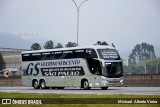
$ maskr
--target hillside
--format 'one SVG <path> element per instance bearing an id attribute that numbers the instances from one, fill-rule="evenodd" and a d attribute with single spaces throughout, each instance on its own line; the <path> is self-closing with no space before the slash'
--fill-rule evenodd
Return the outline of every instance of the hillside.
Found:
<path id="1" fill-rule="evenodd" d="M 39 37 L 35 36 L 37 37 L 34 36 L 27 39 L 24 39 L 19 36 L 15 36 L 8 33 L 4 33 L 0 32 L 0 47 L 7 48 L 11 48 L 26 49 L 30 49 L 30 47 L 33 43 L 37 42 L 38 43 L 42 46 L 44 45 L 47 40 L 46 38 Z M 120 54 L 123 59 L 127 59 L 130 53 L 131 53 L 131 50 L 133 48 L 132 46 L 131 49 L 130 49 L 126 49 L 126 51 L 123 51 L 119 50 Z M 160 46 L 154 46 L 155 48 L 155 52 L 157 57 L 160 58 Z M 56 43 L 55 39 L 54 41 L 53 39 L 54 43 Z"/>
<path id="2" fill-rule="evenodd" d="M 0 47 L 7 48 L 11 48 L 26 49 L 30 49 L 31 43 L 24 40 L 20 37 L 11 35 L 12 34 L 6 33 L 0 33 Z"/>

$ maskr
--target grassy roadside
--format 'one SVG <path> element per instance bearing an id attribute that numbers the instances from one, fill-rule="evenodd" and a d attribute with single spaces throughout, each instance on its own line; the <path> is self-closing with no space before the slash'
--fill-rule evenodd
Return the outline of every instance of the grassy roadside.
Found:
<path id="1" fill-rule="evenodd" d="M 131 95 L 127 94 L 129 95 L 125 94 L 57 94 L 43 93 L 41 94 L 37 93 L 39 94 L 35 93 L 14 93 L 0 92 L 0 98 L 160 98 L 160 95 Z"/>
<path id="2" fill-rule="evenodd" d="M 116 98 L 139 98 L 137 99 L 142 98 L 160 98 L 160 95 L 132 95 L 116 94 L 112 94 L 106 95 L 108 94 L 103 95 L 91 94 L 41 94 L 25 93 L 0 93 L 0 98 L 53 98 L 57 99 L 60 98 L 74 98 L 72 99 L 81 98 L 95 98 L 93 102 L 96 102 L 96 98 L 103 98 L 101 99 L 106 98 L 106 99 L 108 98 L 112 98 L 114 100 Z M 128 107 L 160 107 L 160 104 L 44 104 L 40 105 L 0 105 L 0 107 L 4 106 L 5 107 L 16 107 L 14 106 L 19 107 L 39 107 L 37 106 L 46 107 L 64 107 L 62 106 L 69 107 L 98 107 L 96 106 L 101 107 L 119 107 L 121 106 L 126 107 L 130 106 Z"/>

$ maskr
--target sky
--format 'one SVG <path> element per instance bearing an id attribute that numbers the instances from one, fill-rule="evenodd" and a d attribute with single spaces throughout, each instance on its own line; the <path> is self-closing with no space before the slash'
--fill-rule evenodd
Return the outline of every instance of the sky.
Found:
<path id="1" fill-rule="evenodd" d="M 143 42 L 146 42 L 155 46 L 160 46 L 160 0 L 89 0 L 83 4 L 80 9 L 79 32 L 79 46 L 91 45 L 99 41 L 105 41 L 109 44 L 114 43 L 117 49 L 122 52 L 128 51 L 132 50 L 137 43 L 139 44 Z M 45 41 L 52 40 L 57 43 L 59 42 L 65 44 L 70 41 L 75 43 L 77 39 L 77 10 L 75 4 L 70 0 L 0 0 L 0 32 L 4 32 L 12 34 L 13 36 L 17 36 L 17 32 L 18 33 L 28 33 L 26 34 L 18 35 L 19 36 L 26 40 L 34 40 L 32 41 L 41 40 Z M 85 0 L 74 0 L 78 5 Z"/>

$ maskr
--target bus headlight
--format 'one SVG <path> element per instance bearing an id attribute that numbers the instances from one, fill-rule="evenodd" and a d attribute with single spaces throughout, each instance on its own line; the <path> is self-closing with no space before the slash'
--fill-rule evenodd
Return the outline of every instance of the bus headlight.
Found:
<path id="1" fill-rule="evenodd" d="M 103 80 L 107 80 L 105 79 L 107 78 L 102 76 L 101 79 Z"/>
<path id="2" fill-rule="evenodd" d="M 123 79 L 119 81 L 121 82 L 119 83 L 123 83 Z"/>

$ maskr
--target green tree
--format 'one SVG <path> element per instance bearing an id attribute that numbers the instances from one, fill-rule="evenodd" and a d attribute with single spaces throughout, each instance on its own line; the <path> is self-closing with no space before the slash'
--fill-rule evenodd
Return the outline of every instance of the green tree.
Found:
<path id="1" fill-rule="evenodd" d="M 58 43 L 56 47 L 55 45 L 55 48 L 63 48 L 63 45 L 60 43 Z"/>
<path id="2" fill-rule="evenodd" d="M 50 41 L 47 41 L 43 47 L 46 49 L 53 49 L 54 47 L 53 41 L 52 40 L 48 40 Z"/>
<path id="3" fill-rule="evenodd" d="M 129 56 L 129 62 L 130 64 L 134 64 L 138 63 L 143 60 L 148 59 L 156 58 L 155 51 L 154 50 L 154 46 L 146 43 L 140 43 L 142 44 L 137 44 L 132 51 L 132 52 Z"/>
<path id="4" fill-rule="evenodd" d="M 108 43 L 104 41 L 103 42 L 99 41 L 97 41 L 96 44 L 93 45 L 108 45 Z"/>
<path id="5" fill-rule="evenodd" d="M 74 42 L 69 42 L 64 46 L 67 47 L 76 47 L 78 45 Z"/>
<path id="6" fill-rule="evenodd" d="M 0 54 L 0 71 L 6 68 L 6 66 L 5 62 L 1 53 Z"/>
<path id="7" fill-rule="evenodd" d="M 40 50 L 41 48 L 40 44 L 36 43 L 34 43 L 33 45 L 32 43 L 31 50 Z"/>

